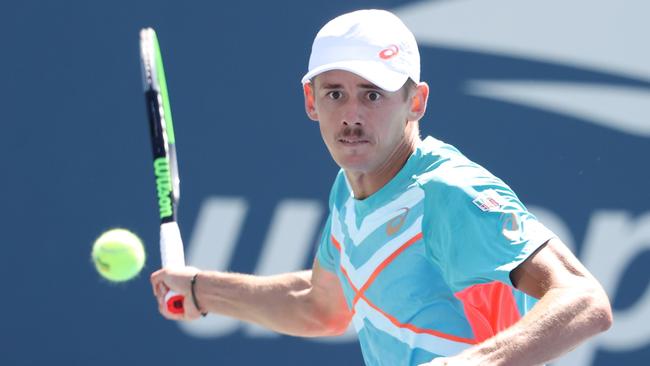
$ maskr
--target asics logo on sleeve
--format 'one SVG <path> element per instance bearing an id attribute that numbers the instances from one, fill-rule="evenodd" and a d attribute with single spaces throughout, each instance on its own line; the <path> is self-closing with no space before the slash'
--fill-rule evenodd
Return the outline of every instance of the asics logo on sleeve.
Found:
<path id="1" fill-rule="evenodd" d="M 502 235 L 508 239 L 513 244 L 518 244 L 518 242 L 522 240 L 522 234 L 521 225 L 518 218 L 516 214 L 510 213 L 506 213 L 505 216 L 502 220 Z"/>

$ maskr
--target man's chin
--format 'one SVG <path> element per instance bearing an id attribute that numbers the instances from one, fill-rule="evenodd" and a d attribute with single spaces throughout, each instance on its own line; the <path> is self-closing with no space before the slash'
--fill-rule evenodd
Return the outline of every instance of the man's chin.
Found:
<path id="1" fill-rule="evenodd" d="M 349 156 L 338 159 L 335 159 L 340 168 L 344 169 L 346 171 L 351 172 L 366 173 L 371 171 L 371 164 L 368 158 L 364 156 L 357 155 L 351 157 Z"/>

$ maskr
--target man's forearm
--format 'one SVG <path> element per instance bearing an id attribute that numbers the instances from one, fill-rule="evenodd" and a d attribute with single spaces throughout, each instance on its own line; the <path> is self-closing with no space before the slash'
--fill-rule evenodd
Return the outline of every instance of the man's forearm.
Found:
<path id="1" fill-rule="evenodd" d="M 457 356 L 461 360 L 465 358 L 471 360 L 473 365 L 515 365 L 519 366 L 544 364 L 571 350 L 586 339 L 607 329 L 611 324 L 611 310 L 606 296 L 600 288 L 587 287 L 578 289 L 572 288 L 558 288 L 549 290 L 528 314 L 513 326 L 480 344 L 469 349 Z"/>
<path id="2" fill-rule="evenodd" d="M 234 273 L 211 272 L 207 271 L 199 274 L 195 289 L 197 299 L 204 311 L 217 313 L 255 323 L 281 333 L 299 336 L 322 336 L 331 335 L 338 332 L 324 313 L 320 312 L 317 306 L 309 295 L 312 289 L 310 279 L 312 271 L 304 271 L 271 276 L 257 276 Z"/>

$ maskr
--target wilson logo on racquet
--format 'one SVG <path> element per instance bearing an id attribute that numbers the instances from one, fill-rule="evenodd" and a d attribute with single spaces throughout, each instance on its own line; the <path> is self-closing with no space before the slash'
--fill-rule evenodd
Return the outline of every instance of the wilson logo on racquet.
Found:
<path id="1" fill-rule="evenodd" d="M 382 59 L 386 60 L 390 59 L 394 57 L 399 53 L 399 49 L 397 45 L 391 45 L 386 48 L 380 51 L 378 56 Z"/>
<path id="2" fill-rule="evenodd" d="M 171 186 L 169 162 L 167 158 L 161 157 L 154 160 L 154 170 L 156 179 L 156 183 L 158 202 L 159 210 L 161 218 L 172 216 L 173 212 L 171 198 L 170 200 Z"/>

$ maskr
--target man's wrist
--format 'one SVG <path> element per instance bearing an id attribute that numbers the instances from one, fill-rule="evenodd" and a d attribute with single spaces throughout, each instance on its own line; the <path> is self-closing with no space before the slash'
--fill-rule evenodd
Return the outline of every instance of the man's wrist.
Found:
<path id="1" fill-rule="evenodd" d="M 190 285 L 190 290 L 193 303 L 195 307 L 201 314 L 204 318 L 207 314 L 207 312 L 203 311 L 200 305 L 196 295 L 196 282 L 197 282 L 200 271 L 199 271 L 194 274 L 194 275 L 191 280 Z"/>

